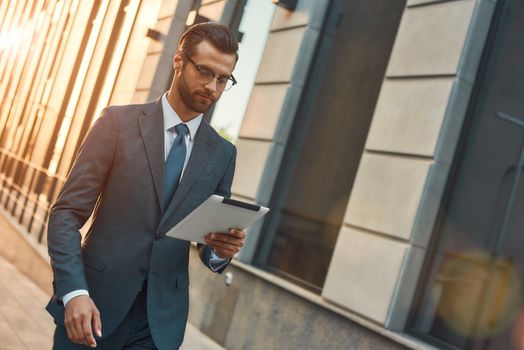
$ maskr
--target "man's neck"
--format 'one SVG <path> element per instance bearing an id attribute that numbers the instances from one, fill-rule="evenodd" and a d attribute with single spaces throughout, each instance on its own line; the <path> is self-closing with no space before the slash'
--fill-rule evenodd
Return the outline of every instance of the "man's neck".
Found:
<path id="1" fill-rule="evenodd" d="M 183 122 L 187 122 L 193 119 L 200 114 L 190 110 L 184 105 L 180 99 L 180 97 L 173 93 L 173 89 L 169 89 L 167 96 L 167 101 Z"/>

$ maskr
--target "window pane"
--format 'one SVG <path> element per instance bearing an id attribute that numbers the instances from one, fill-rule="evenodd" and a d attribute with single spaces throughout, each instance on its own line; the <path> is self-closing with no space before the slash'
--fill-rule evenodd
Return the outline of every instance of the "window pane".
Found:
<path id="1" fill-rule="evenodd" d="M 457 170 L 445 213 L 440 224 L 440 236 L 436 252 L 430 264 L 429 278 L 420 303 L 415 309 L 411 327 L 418 333 L 423 333 L 452 345 L 468 349 L 519 349 L 511 340 L 512 330 L 521 333 L 524 329 L 516 330 L 515 316 L 522 310 L 524 265 L 524 215 L 523 159 L 524 153 L 524 69 L 524 43 L 518 39 L 524 12 L 524 2 L 512 1 L 511 11 L 504 11 L 494 45 L 488 49 L 491 57 L 487 58 L 487 72 L 484 80 L 480 82 L 478 99 L 472 109 L 471 124 L 467 126 L 467 138 L 461 160 L 456 166 Z"/>
<path id="2" fill-rule="evenodd" d="M 223 93 L 214 110 L 211 121 L 211 125 L 223 136 L 233 142 L 237 140 L 239 132 L 253 86 L 261 57 L 266 41 L 271 20 L 275 6 L 270 2 L 253 0 L 249 0 L 246 4 L 240 25 L 239 30 L 243 35 L 242 40 L 239 44 L 239 60 L 234 71 L 234 75 L 238 82 L 238 84 L 227 91 Z"/>
<path id="3" fill-rule="evenodd" d="M 303 138 L 288 149 L 293 168 L 287 163 L 283 172 L 289 172 L 279 178 L 279 187 L 286 189 L 277 194 L 282 207 L 274 240 L 267 254 L 266 267 L 317 291 L 322 288 L 353 184 L 369 127 L 399 23 L 405 4 L 404 0 L 384 0 L 371 3 L 365 0 L 345 2 L 340 24 L 334 37 L 326 37 L 321 46 L 327 45 L 330 39 L 334 43 L 329 49 L 324 70 L 314 97 L 310 117 L 299 115 L 292 129 L 294 138 L 305 129 Z M 316 80 L 310 77 L 309 81 Z"/>

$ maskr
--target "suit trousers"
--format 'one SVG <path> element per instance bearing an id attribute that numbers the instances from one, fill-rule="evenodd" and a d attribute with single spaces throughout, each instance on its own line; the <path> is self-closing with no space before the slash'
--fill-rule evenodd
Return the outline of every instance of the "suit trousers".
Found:
<path id="1" fill-rule="evenodd" d="M 151 335 L 147 318 L 147 288 L 145 283 L 142 289 L 137 296 L 130 310 L 122 322 L 110 336 L 101 340 L 97 340 L 97 345 L 96 349 L 107 350 L 115 350 L 119 349 L 126 350 L 148 350 L 157 349 L 154 343 Z M 65 328 L 61 325 L 57 325 L 54 335 L 54 341 L 53 350 L 69 350 L 92 349 L 89 346 L 76 344 L 70 341 L 67 335 Z"/>

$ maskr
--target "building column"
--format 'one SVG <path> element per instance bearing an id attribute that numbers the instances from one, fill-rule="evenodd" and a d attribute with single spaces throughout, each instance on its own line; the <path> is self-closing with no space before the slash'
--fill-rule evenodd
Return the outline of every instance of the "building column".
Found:
<path id="1" fill-rule="evenodd" d="M 438 1 L 433 0 L 408 0 L 399 29 L 356 178 L 339 235 L 322 294 L 323 298 L 394 330 L 402 330 L 405 324 L 428 244 L 434 229 L 435 221 L 471 93 L 482 52 L 494 11 L 495 1 L 483 0 Z"/>

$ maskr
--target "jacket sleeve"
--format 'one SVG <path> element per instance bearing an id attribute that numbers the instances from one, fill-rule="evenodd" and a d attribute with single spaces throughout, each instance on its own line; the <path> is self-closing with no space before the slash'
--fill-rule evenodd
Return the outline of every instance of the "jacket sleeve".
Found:
<path id="1" fill-rule="evenodd" d="M 48 247 L 54 278 L 53 286 L 55 299 L 59 298 L 71 291 L 81 289 L 88 289 L 83 266 L 81 248 L 81 235 L 79 231 L 90 216 L 98 198 L 102 191 L 112 165 L 116 147 L 116 139 L 117 127 L 115 119 L 106 108 L 88 133 L 80 148 L 76 159 L 57 200 L 51 208 L 47 233 Z"/>
<path id="2" fill-rule="evenodd" d="M 231 196 L 231 187 L 235 170 L 236 156 L 236 148 L 237 147 L 233 146 L 232 154 L 229 161 L 228 167 L 215 192 L 218 195 L 228 198 Z M 221 266 L 217 269 L 211 266 L 210 259 L 214 254 L 212 254 L 212 248 L 208 246 L 199 243 L 197 246 L 200 258 L 204 265 L 208 267 L 212 271 L 218 273 L 222 273 L 226 268 L 231 259 L 225 264 Z"/>

